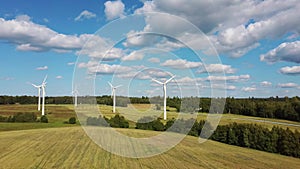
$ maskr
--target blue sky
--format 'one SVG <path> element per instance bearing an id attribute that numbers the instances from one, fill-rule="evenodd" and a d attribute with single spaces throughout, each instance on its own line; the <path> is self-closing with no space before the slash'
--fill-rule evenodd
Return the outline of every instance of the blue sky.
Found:
<path id="1" fill-rule="evenodd" d="M 299 96 L 300 92 L 300 37 L 300 3 L 296 0 L 281 1 L 275 0 L 267 0 L 263 1 L 251 0 L 236 1 L 226 0 L 215 2 L 208 1 L 164 0 L 141 1 L 137 0 L 128 1 L 76 0 L 65 0 L 44 2 L 37 0 L 29 0 L 25 3 L 20 0 L 13 0 L 0 3 L 0 95 L 36 95 L 37 91 L 29 83 L 39 84 L 47 74 L 47 95 L 53 96 L 71 95 L 73 76 L 76 88 L 86 95 L 87 88 L 97 95 L 110 94 L 110 89 L 106 81 L 112 81 L 115 85 L 122 84 L 116 94 L 134 96 L 147 96 L 162 95 L 161 87 L 150 80 L 153 78 L 164 81 L 176 74 L 175 79 L 168 84 L 168 95 L 173 96 L 177 95 L 184 96 L 194 95 L 199 96 L 211 96 L 212 91 L 226 96 L 243 97 Z M 146 12 L 160 12 L 160 14 L 148 13 Z M 216 50 L 218 54 L 214 53 L 212 49 Z"/>

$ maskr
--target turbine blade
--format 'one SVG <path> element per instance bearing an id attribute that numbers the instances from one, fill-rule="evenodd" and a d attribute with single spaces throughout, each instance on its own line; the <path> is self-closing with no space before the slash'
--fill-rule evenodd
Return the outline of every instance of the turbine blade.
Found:
<path id="1" fill-rule="evenodd" d="M 173 76 L 164 83 L 166 83 L 170 82 L 175 76 L 176 75 Z"/>
<path id="2" fill-rule="evenodd" d="M 46 83 L 47 77 L 47 75 L 46 75 L 43 81 L 43 83 Z"/>
<path id="3" fill-rule="evenodd" d="M 163 84 L 163 83 L 155 79 L 150 79 L 153 81 L 159 84 Z"/>
<path id="4" fill-rule="evenodd" d="M 38 88 L 40 87 L 34 84 L 30 84 L 36 88 Z"/>
<path id="5" fill-rule="evenodd" d="M 112 89 L 113 87 L 113 86 L 109 81 L 108 83 L 111 87 Z"/>
<path id="6" fill-rule="evenodd" d="M 113 88 L 118 88 L 122 86 L 123 85 L 119 85 Z"/>

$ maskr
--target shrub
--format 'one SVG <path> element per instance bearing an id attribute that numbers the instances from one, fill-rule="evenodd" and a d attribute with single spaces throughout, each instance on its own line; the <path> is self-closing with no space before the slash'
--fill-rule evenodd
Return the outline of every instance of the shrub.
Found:
<path id="1" fill-rule="evenodd" d="M 10 117 L 9 122 L 35 122 L 37 120 L 37 116 L 33 113 L 19 113 L 15 114 L 11 119 Z"/>
<path id="2" fill-rule="evenodd" d="M 145 116 L 147 117 L 143 117 L 137 121 L 136 126 L 137 129 L 152 130 L 159 131 L 163 131 L 165 130 L 165 126 L 163 124 L 158 117 L 158 119 L 153 118 L 155 117 Z"/>
<path id="3" fill-rule="evenodd" d="M 107 127 L 108 125 L 107 121 L 109 120 L 105 117 L 99 116 L 98 118 L 96 117 L 88 117 L 87 119 L 87 123 L 85 124 L 92 126 L 100 126 Z"/>
<path id="4" fill-rule="evenodd" d="M 71 117 L 70 119 L 69 117 L 69 124 L 76 124 L 76 118 L 75 117 Z"/>
<path id="5" fill-rule="evenodd" d="M 43 115 L 41 118 L 41 122 L 44 123 L 48 123 L 48 119 L 47 116 Z"/>
<path id="6" fill-rule="evenodd" d="M 124 128 L 128 128 L 129 126 L 129 122 L 125 120 L 126 119 L 122 116 L 120 116 L 117 114 L 108 121 L 111 127 Z"/>

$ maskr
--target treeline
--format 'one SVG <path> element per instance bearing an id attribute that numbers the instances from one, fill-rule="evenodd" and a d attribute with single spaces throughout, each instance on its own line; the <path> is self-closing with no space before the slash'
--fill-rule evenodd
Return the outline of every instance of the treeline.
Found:
<path id="1" fill-rule="evenodd" d="M 227 144 L 250 148 L 273 153 L 278 153 L 284 155 L 296 157 L 300 158 L 300 134 L 298 131 L 292 132 L 289 128 L 285 129 L 278 127 L 273 127 L 270 131 L 269 129 L 256 124 L 241 124 L 233 123 L 228 125 L 224 125 L 218 126 L 214 132 L 209 124 L 205 131 L 203 128 L 205 121 L 204 120 L 198 121 L 194 119 L 187 119 L 189 120 L 180 119 L 175 121 L 175 119 L 168 120 L 164 125 L 159 118 L 155 119 L 154 117 L 143 117 L 137 121 L 135 129 L 159 131 L 166 131 L 187 134 L 193 136 L 199 137 L 201 133 L 202 138 L 210 139 Z M 87 121 L 87 125 L 109 127 L 107 126 L 122 128 L 129 128 L 128 121 L 122 116 L 116 115 L 110 119 L 100 116 L 98 118 L 94 117 L 88 117 Z"/>
<path id="2" fill-rule="evenodd" d="M 231 97 L 226 99 L 225 107 L 223 113 L 227 113 L 244 115 L 251 116 L 270 118 L 284 119 L 289 120 L 296 121 L 300 121 L 300 98 L 296 96 L 291 98 L 286 97 L 282 98 L 277 97 L 263 98 L 235 98 Z M 192 113 L 197 112 L 210 112 L 211 98 L 202 98 L 194 97 L 184 98 L 174 97 L 172 98 L 167 98 L 167 106 L 176 108 L 177 111 Z M 163 102 L 160 96 L 150 98 L 146 97 L 137 98 L 139 97 L 122 97 L 117 97 L 117 106 L 121 106 L 125 107 L 129 104 L 154 104 L 162 106 Z M 31 96 L 0 96 L 0 104 L 37 104 L 37 97 Z M 69 96 L 65 96 L 63 97 L 46 97 L 46 104 L 73 104 L 73 98 Z M 112 98 L 109 96 L 97 96 L 96 99 L 97 104 L 112 105 Z M 89 101 L 91 99 L 84 99 L 88 97 L 78 97 L 78 99 L 83 105 L 85 100 Z M 212 113 L 221 113 L 216 110 L 212 109 Z"/>
<path id="3" fill-rule="evenodd" d="M 232 145 L 238 145 L 236 146 L 246 147 L 269 152 L 274 153 L 278 153 L 284 155 L 296 157 L 300 158 L 300 134 L 297 130 L 293 133 L 289 128 L 285 129 L 278 127 L 274 127 L 270 130 L 259 125 L 253 124 L 240 124 L 235 123 L 231 124 L 222 126 L 218 126 L 214 133 L 211 137 L 211 139 L 217 141 Z"/>

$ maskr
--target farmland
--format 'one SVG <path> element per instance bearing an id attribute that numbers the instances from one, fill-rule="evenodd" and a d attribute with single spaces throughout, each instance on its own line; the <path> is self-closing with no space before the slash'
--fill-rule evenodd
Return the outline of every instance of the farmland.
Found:
<path id="1" fill-rule="evenodd" d="M 0 131 L 14 130 L 25 129 L 31 129 L 53 127 L 69 127 L 75 125 L 62 124 L 66 121 L 71 117 L 76 117 L 73 105 L 69 104 L 62 105 L 48 104 L 46 107 L 46 112 L 49 119 L 49 124 L 35 123 L 0 123 Z M 292 130 L 300 129 L 300 123 L 286 120 L 275 119 L 255 117 L 231 114 L 223 114 L 219 124 L 224 125 L 235 122 L 238 123 L 253 123 L 261 125 L 270 129 L 274 126 L 278 126 L 284 128 L 289 128 Z M 127 108 L 123 107 L 117 107 L 117 111 L 126 118 L 136 122 L 140 116 L 152 116 L 154 115 L 162 117 L 162 111 L 154 110 L 153 105 L 145 104 L 138 104 L 134 105 L 129 105 Z M 33 112 L 40 116 L 40 112 L 37 111 L 37 105 L 0 105 L 0 115 L 8 116 L 17 113 Z M 99 105 L 99 111 L 103 115 L 107 117 L 111 117 L 115 115 L 112 111 L 112 107 L 104 105 Z M 178 117 L 178 114 L 174 108 L 168 108 L 168 119 L 174 118 Z M 197 120 L 206 120 L 207 114 L 205 113 L 198 113 Z M 195 116 L 190 114 L 185 114 L 184 117 L 188 118 Z M 133 128 L 135 127 L 135 123 L 130 121 L 130 127 Z"/>
<path id="2" fill-rule="evenodd" d="M 208 141 L 199 145 L 197 138 L 188 136 L 179 144 L 175 147 L 167 152 L 157 156 L 146 158 L 137 159 L 133 158 L 126 158 L 111 154 L 98 147 L 93 141 L 89 139 L 80 127 L 67 127 L 65 128 L 59 128 L 43 129 L 20 131 L 0 132 L 0 148 L 1 152 L 0 157 L 0 168 L 92 168 L 182 168 L 217 168 L 297 168 L 300 164 L 300 159 L 243 148 L 228 145 L 212 141 Z M 117 129 L 122 133 L 134 136 L 144 135 L 145 137 L 158 134 L 158 132 L 129 129 Z"/>

